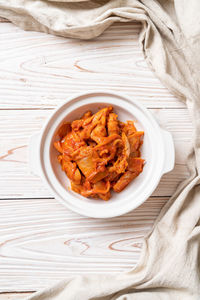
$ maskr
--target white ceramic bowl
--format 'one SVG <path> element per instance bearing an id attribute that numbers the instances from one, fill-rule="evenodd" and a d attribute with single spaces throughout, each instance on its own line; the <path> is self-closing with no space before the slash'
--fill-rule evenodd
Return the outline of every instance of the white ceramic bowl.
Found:
<path id="1" fill-rule="evenodd" d="M 163 174 L 172 170 L 174 166 L 174 147 L 172 137 L 170 133 L 160 128 L 150 112 L 137 101 L 129 97 L 111 92 L 91 92 L 85 94 L 77 95 L 69 99 L 61 106 L 56 109 L 48 120 L 40 133 L 32 137 L 30 141 L 30 165 L 33 173 L 40 176 L 45 181 L 55 198 L 59 200 L 66 206 L 77 213 L 87 216 L 97 218 L 108 218 L 118 216 L 126 213 L 134 209 L 140 205 L 150 196 L 157 186 Z M 82 114 L 88 110 L 95 112 L 108 105 L 112 105 L 120 120 L 125 122 L 127 120 L 136 120 L 136 126 L 138 130 L 144 130 L 145 134 L 141 153 L 146 162 L 142 173 L 133 181 L 119 194 L 114 193 L 109 201 L 88 199 L 68 189 L 70 185 L 66 175 L 61 169 L 61 167 L 57 160 L 58 153 L 53 146 L 54 141 L 58 140 L 57 131 L 64 121 L 72 121 L 81 117 Z"/>

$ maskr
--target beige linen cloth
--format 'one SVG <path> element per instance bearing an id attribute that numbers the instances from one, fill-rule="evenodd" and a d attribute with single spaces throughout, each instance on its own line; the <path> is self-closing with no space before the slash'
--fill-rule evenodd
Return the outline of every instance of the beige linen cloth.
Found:
<path id="1" fill-rule="evenodd" d="M 99 35 L 115 21 L 127 22 L 134 20 L 140 21 L 142 25 L 139 40 L 146 60 L 149 66 L 166 86 L 182 101 L 186 103 L 190 111 L 195 128 L 191 143 L 192 149 L 187 161 L 190 172 L 190 177 L 180 185 L 177 191 L 160 213 L 153 230 L 145 239 L 141 258 L 136 268 L 122 274 L 104 275 L 87 275 L 67 279 L 56 285 L 44 291 L 35 293 L 27 299 L 38 300 L 109 300 L 113 299 L 124 300 L 129 299 L 140 300 L 157 299 L 166 300 L 179 300 L 200 299 L 200 179 L 199 175 L 200 167 L 200 34 L 200 0 L 174 0 L 168 1 L 140 0 L 130 0 L 92 1 L 77 3 L 66 3 L 69 1 L 13 0 L 0 0 L 0 16 L 7 18 L 15 24 L 27 30 L 36 30 L 63 36 L 85 39 L 89 39 Z"/>

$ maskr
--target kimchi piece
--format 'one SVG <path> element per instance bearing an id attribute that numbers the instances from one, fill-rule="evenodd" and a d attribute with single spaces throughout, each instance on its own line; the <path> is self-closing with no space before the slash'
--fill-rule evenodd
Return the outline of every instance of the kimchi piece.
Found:
<path id="1" fill-rule="evenodd" d="M 143 171 L 144 161 L 141 157 L 140 151 L 143 141 L 144 131 L 137 131 L 133 121 L 128 121 L 125 123 L 119 121 L 117 114 L 113 112 L 113 108 L 110 106 L 102 109 L 93 115 L 91 111 L 87 111 L 80 119 L 64 123 L 60 128 L 58 132 L 59 140 L 54 143 L 54 146 L 59 153 L 58 157 L 58 161 L 69 179 L 71 183 L 71 189 L 75 192 L 80 194 L 85 197 L 100 198 L 104 200 L 109 200 L 111 196 L 111 191 L 120 192 Z"/>

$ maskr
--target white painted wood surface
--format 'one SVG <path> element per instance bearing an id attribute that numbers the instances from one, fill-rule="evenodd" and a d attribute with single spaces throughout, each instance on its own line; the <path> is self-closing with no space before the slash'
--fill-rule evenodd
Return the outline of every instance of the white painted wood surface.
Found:
<path id="1" fill-rule="evenodd" d="M 192 128 L 187 111 L 182 103 L 172 96 L 147 67 L 137 41 L 140 25 L 135 23 L 123 24 L 115 24 L 100 37 L 91 41 L 85 41 L 62 38 L 35 32 L 25 32 L 11 24 L 4 21 L 0 25 L 0 163 L 0 293 L 0 299 L 23 299 L 27 294 L 14 292 L 36 291 L 70 275 L 88 273 L 119 272 L 134 267 L 138 260 L 140 254 L 143 236 L 150 230 L 160 210 L 175 190 L 180 181 L 187 177 L 186 157 L 190 148 L 190 139 Z M 52 109 L 62 102 L 70 95 L 76 92 L 83 92 L 88 89 L 93 90 L 99 89 L 119 91 L 137 99 L 151 110 L 162 126 L 167 129 L 173 134 L 176 150 L 176 164 L 173 171 L 164 176 L 152 197 L 138 209 L 124 216 L 104 221 L 81 217 L 69 211 L 54 199 L 38 177 L 31 175 L 29 171 L 27 154 L 29 137 L 39 130 Z"/>
<path id="2" fill-rule="evenodd" d="M 32 292 L 28 292 L 30 293 L 23 292 L 23 293 L 18 292 L 16 293 L 4 293 L 0 294 L 0 300 L 20 300 L 24 299 L 32 294 Z"/>
<path id="3" fill-rule="evenodd" d="M 84 41 L 51 36 L 46 34 L 33 32 L 25 32 L 9 23 L 2 23 L 0 31 L 0 51 L 1 55 L 0 68 L 0 76 L 1 80 L 0 93 L 1 97 L 0 108 L 10 109 L 19 108 L 23 109 L 28 108 L 40 109 L 47 108 L 53 108 L 64 101 L 68 95 L 77 92 L 82 92 L 88 89 L 92 90 L 99 89 L 119 91 L 135 97 L 149 107 L 184 107 L 182 103 L 176 100 L 151 72 L 144 61 L 143 55 L 139 47 L 137 39 L 140 25 L 136 24 L 117 24 L 113 26 L 97 39 L 89 41 Z"/>
<path id="4" fill-rule="evenodd" d="M 2 291 L 19 290 L 28 291 L 34 288 L 41 288 L 45 285 L 54 283 L 68 276 L 86 273 L 102 273 L 119 272 L 124 270 L 128 270 L 135 265 L 138 260 L 141 248 L 142 237 L 151 229 L 153 223 L 161 208 L 166 202 L 168 198 L 165 197 L 161 198 L 151 198 L 144 204 L 133 212 L 120 217 L 108 220 L 94 219 L 82 217 L 68 210 L 60 204 L 54 199 L 1 200 L 0 205 L 1 216 L 0 223 L 0 243 L 1 267 L 0 284 Z"/>

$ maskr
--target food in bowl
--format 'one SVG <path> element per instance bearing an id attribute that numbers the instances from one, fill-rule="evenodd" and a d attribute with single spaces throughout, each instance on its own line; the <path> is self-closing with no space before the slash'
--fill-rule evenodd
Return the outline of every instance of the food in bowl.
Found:
<path id="1" fill-rule="evenodd" d="M 79 119 L 69 122 L 64 123 L 59 129 L 58 133 L 59 137 L 58 141 L 54 142 L 54 146 L 60 154 L 58 156 L 58 161 L 61 165 L 63 170 L 71 181 L 71 189 L 75 192 L 80 194 L 85 197 L 100 198 L 104 200 L 109 200 L 111 196 L 111 189 L 119 193 L 135 178 L 143 171 L 144 159 L 142 159 L 140 150 L 143 142 L 144 131 L 137 131 L 133 121 L 128 121 L 125 123 L 119 121 L 117 114 L 113 112 L 113 107 L 109 106 L 100 110 L 94 114 L 89 110 Z"/>

